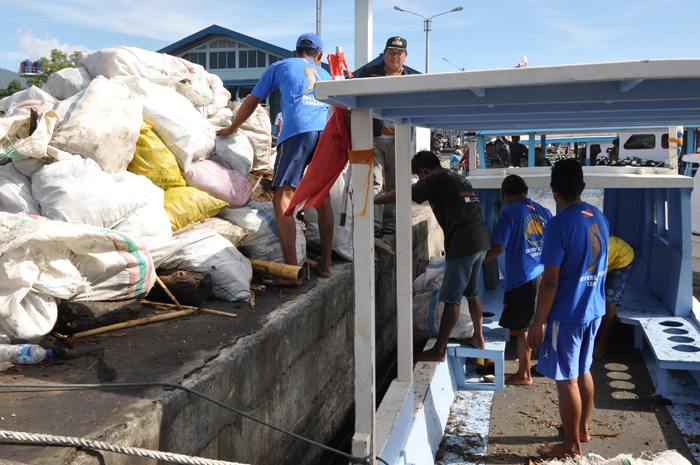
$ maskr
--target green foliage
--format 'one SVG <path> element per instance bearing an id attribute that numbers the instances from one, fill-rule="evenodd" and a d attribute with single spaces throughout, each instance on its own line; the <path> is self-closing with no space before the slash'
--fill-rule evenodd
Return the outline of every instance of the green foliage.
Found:
<path id="1" fill-rule="evenodd" d="M 0 99 L 11 95 L 19 91 L 24 90 L 20 81 L 16 80 L 12 80 L 6 89 L 0 88 Z"/>
<path id="2" fill-rule="evenodd" d="M 44 83 L 46 83 L 52 74 L 64 68 L 74 68 L 76 67 L 75 63 L 81 52 L 75 51 L 69 56 L 65 53 L 57 49 L 52 49 L 50 59 L 44 57 L 40 58 L 41 66 L 40 74 L 29 79 L 27 84 L 42 87 Z"/>

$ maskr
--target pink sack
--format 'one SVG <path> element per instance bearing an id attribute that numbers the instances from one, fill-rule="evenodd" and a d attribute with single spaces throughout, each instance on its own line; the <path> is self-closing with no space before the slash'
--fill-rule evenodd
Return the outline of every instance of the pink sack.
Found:
<path id="1" fill-rule="evenodd" d="M 206 159 L 195 162 L 183 176 L 188 186 L 194 187 L 209 194 L 213 197 L 225 201 L 232 207 L 239 207 L 247 204 L 251 198 L 252 192 L 251 186 L 247 178 L 237 171 L 232 169 L 227 169 L 213 161 Z"/>

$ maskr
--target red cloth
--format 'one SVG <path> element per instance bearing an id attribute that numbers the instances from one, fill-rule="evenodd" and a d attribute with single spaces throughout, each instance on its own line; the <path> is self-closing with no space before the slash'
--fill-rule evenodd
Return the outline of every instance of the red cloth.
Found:
<path id="1" fill-rule="evenodd" d="M 284 216 L 291 216 L 306 208 L 319 208 L 348 162 L 348 152 L 351 148 L 349 113 L 345 109 L 337 107 L 331 107 L 332 114 L 327 122 L 311 161 L 291 200 L 290 205 Z"/>
<path id="2" fill-rule="evenodd" d="M 343 52 L 340 52 L 335 55 L 331 54 L 327 55 L 328 59 L 329 67 L 331 71 L 331 75 L 333 80 L 343 80 L 345 77 L 344 67 L 346 69 L 348 74 L 351 79 L 353 76 L 349 69 Z"/>

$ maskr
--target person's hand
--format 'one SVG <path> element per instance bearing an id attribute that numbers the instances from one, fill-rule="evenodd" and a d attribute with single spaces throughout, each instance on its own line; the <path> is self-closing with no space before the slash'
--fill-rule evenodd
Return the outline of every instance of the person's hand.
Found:
<path id="1" fill-rule="evenodd" d="M 219 136 L 226 136 L 231 135 L 238 132 L 232 126 L 228 126 L 230 127 L 220 129 L 216 131 L 216 135 Z"/>
<path id="2" fill-rule="evenodd" d="M 532 325 L 529 330 L 527 338 L 527 343 L 530 348 L 534 350 L 539 350 L 541 347 L 544 335 L 544 324 L 540 325 Z"/>

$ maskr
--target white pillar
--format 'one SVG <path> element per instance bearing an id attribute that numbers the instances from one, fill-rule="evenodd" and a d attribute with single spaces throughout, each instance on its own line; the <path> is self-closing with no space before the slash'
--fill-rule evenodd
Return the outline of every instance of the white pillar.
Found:
<path id="1" fill-rule="evenodd" d="M 351 181 L 353 213 L 354 306 L 355 320 L 354 354 L 355 358 L 355 432 L 352 445 L 352 454 L 357 457 L 371 456 L 370 463 L 375 464 L 375 415 L 376 411 L 375 374 L 375 308 L 374 223 L 373 178 L 370 164 L 353 164 Z M 352 110 L 351 115 L 351 141 L 353 150 L 368 150 L 373 148 L 372 129 L 372 110 Z M 357 215 L 365 211 L 363 216 Z"/>
<path id="2" fill-rule="evenodd" d="M 363 66 L 373 59 L 372 52 L 373 17 L 372 16 L 372 0 L 355 0 L 355 38 L 354 61 L 354 69 L 358 69 L 359 67 Z"/>
<path id="3" fill-rule="evenodd" d="M 413 378 L 413 337 L 412 318 L 413 314 L 412 291 L 413 278 L 412 273 L 413 268 L 412 257 L 413 253 L 412 240 L 411 164 L 411 159 L 413 155 L 411 148 L 411 126 L 407 124 L 396 124 L 395 146 L 396 205 L 396 258 L 397 306 L 397 370 L 398 380 L 402 382 L 411 382 Z"/>

